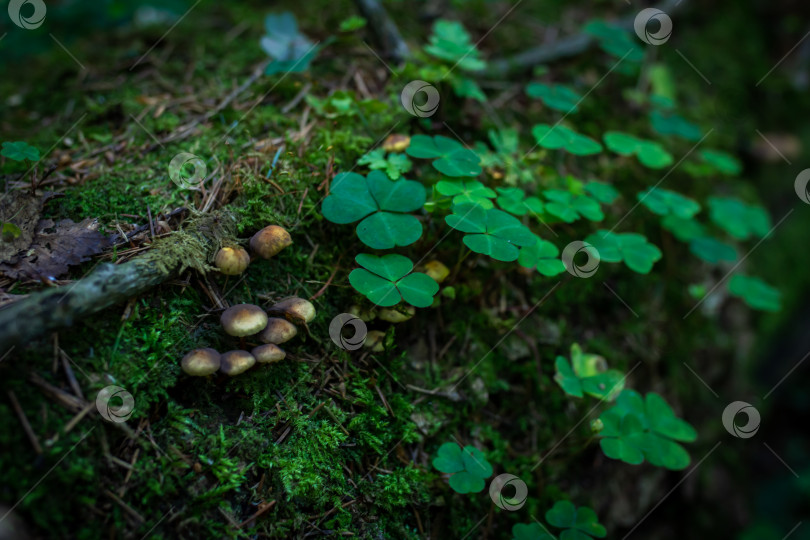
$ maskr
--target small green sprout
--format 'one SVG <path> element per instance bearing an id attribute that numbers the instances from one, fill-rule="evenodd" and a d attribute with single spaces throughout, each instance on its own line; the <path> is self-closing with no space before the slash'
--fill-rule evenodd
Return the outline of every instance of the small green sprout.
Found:
<path id="1" fill-rule="evenodd" d="M 563 149 L 572 154 L 577 155 L 591 155 L 601 153 L 603 149 L 600 143 L 584 135 L 580 134 L 565 126 L 559 124 L 552 126 L 545 124 L 538 124 L 533 127 L 532 132 L 538 145 L 544 148 L 553 149 Z"/>
<path id="2" fill-rule="evenodd" d="M 481 451 L 472 446 L 468 445 L 463 448 L 454 442 L 446 442 L 439 448 L 437 457 L 433 459 L 432 463 L 435 468 L 441 472 L 451 474 L 449 481 L 451 488 L 458 493 L 479 493 L 485 488 L 485 479 L 493 474 L 493 469 Z"/>
<path id="3" fill-rule="evenodd" d="M 626 133 L 615 131 L 611 131 L 604 134 L 603 139 L 607 148 L 621 155 L 626 156 L 636 155 L 640 162 L 648 167 L 657 169 L 665 167 L 673 163 L 673 157 L 659 143 L 638 138 L 632 135 Z"/>
<path id="4" fill-rule="evenodd" d="M 467 71 L 478 71 L 486 68 L 486 63 L 480 58 L 480 52 L 472 41 L 471 37 L 460 22 L 440 19 L 434 23 L 433 32 L 430 38 L 430 44 L 425 47 L 425 52 L 437 58 L 457 65 L 461 69 Z"/>
<path id="5" fill-rule="evenodd" d="M 426 274 L 413 271 L 413 262 L 403 255 L 395 254 L 390 254 L 380 257 L 368 254 L 358 254 L 354 260 L 364 268 L 358 268 L 352 271 L 349 276 L 349 281 L 354 288 L 378 306 L 387 307 L 394 306 L 402 300 L 416 307 L 429 307 L 433 302 L 433 298 L 439 289 L 439 285 Z"/>
<path id="6" fill-rule="evenodd" d="M 555 362 L 556 372 L 554 379 L 561 388 L 569 395 L 580 398 L 585 394 L 604 400 L 613 400 L 624 388 L 624 375 L 617 370 L 608 369 L 604 358 L 598 355 L 584 353 L 579 345 L 575 343 L 571 346 L 570 363 L 564 356 L 558 356 Z"/>
<path id="7" fill-rule="evenodd" d="M 534 82 L 527 85 L 526 90 L 527 95 L 533 98 L 541 99 L 545 105 L 552 109 L 568 114 L 578 112 L 578 103 L 582 100 L 582 96 L 569 87 L 558 84 L 549 84 Z"/>
<path id="8" fill-rule="evenodd" d="M 396 153 L 391 153 L 386 156 L 386 151 L 380 147 L 371 151 L 364 155 L 357 161 L 358 165 L 368 165 L 369 169 L 374 170 L 384 170 L 390 179 L 397 180 L 405 173 L 409 172 L 412 167 L 412 163 L 407 156 Z"/>
<path id="9" fill-rule="evenodd" d="M 406 151 L 409 156 L 421 159 L 433 159 L 433 167 L 444 175 L 452 177 L 473 177 L 478 175 L 483 171 L 479 165 L 480 159 L 473 151 L 466 148 L 456 140 L 441 136 L 414 135 Z"/>
<path id="10" fill-rule="evenodd" d="M 549 524 L 558 528 L 565 529 L 560 535 L 560 540 L 590 540 L 594 537 L 599 538 L 605 537 L 607 532 L 604 526 L 599 523 L 596 513 L 590 507 L 577 507 L 569 501 L 557 501 L 551 509 L 545 513 L 545 517 Z"/>
<path id="11" fill-rule="evenodd" d="M 445 217 L 445 221 L 453 228 L 465 233 L 463 241 L 466 246 L 474 252 L 484 254 L 500 261 L 514 261 L 518 259 L 519 253 L 518 247 L 529 246 L 536 242 L 537 237 L 515 217 L 498 209 L 492 209 L 486 210 L 479 205 L 467 204 L 454 206 L 453 213 Z"/>
<path id="12" fill-rule="evenodd" d="M 781 310 L 781 294 L 779 290 L 769 285 L 757 277 L 736 274 L 729 280 L 728 289 L 731 294 L 742 299 L 746 304 L 752 308 L 767 311 L 775 312 Z"/>
<path id="13" fill-rule="evenodd" d="M 662 253 L 656 246 L 648 242 L 645 236 L 635 233 L 615 233 L 605 230 L 599 230 L 585 238 L 585 242 L 590 243 L 598 252 L 601 261 L 618 263 L 623 261 L 632 270 L 638 273 L 645 274 L 650 272 L 654 263 L 662 258 Z"/>

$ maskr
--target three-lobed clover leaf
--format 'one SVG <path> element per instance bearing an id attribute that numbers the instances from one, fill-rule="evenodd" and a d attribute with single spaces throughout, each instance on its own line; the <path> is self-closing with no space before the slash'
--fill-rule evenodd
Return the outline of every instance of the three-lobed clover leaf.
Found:
<path id="1" fill-rule="evenodd" d="M 608 369 L 604 358 L 598 355 L 584 353 L 579 345 L 575 343 L 571 347 L 571 363 L 563 356 L 557 356 L 555 363 L 556 372 L 554 378 L 555 382 L 569 395 L 580 398 L 585 394 L 604 400 L 613 400 L 624 388 L 624 375 L 617 370 Z"/>
<path id="2" fill-rule="evenodd" d="M 413 271 L 413 264 L 411 260 L 404 256 L 397 254 L 390 254 L 380 257 L 368 254 L 358 254 L 354 260 L 364 268 L 354 269 L 349 276 L 349 281 L 354 288 L 378 306 L 387 307 L 394 306 L 402 300 L 416 307 L 429 307 L 433 302 L 433 298 L 439 289 L 438 284 L 428 275 Z"/>
<path id="3" fill-rule="evenodd" d="M 485 488 L 485 479 L 493 474 L 493 469 L 481 451 L 472 446 L 468 445 L 463 448 L 454 442 L 446 442 L 439 448 L 437 457 L 433 459 L 432 463 L 435 468 L 441 472 L 451 474 L 449 481 L 451 488 L 458 493 L 479 493 Z"/>
<path id="4" fill-rule="evenodd" d="M 473 177 L 478 175 L 483 171 L 479 165 L 480 159 L 473 151 L 466 148 L 456 140 L 441 136 L 414 135 L 406 151 L 409 156 L 421 159 L 433 159 L 432 166 L 441 173 L 451 177 Z"/>
<path id="5" fill-rule="evenodd" d="M 498 194 L 497 201 L 500 208 L 514 215 L 521 216 L 525 215 L 529 213 L 536 215 L 543 212 L 544 206 L 541 200 L 535 196 L 527 197 L 522 189 L 515 187 L 496 187 Z"/>
<path id="6" fill-rule="evenodd" d="M 489 199 L 496 198 L 496 193 L 492 190 L 480 182 L 475 180 L 456 180 L 452 181 L 442 180 L 435 185 L 437 191 L 443 195 L 453 197 L 452 201 L 454 205 L 470 203 L 478 205 L 485 209 L 489 209 L 494 207 L 494 203 Z"/>
<path id="7" fill-rule="evenodd" d="M 302 72 L 308 69 L 311 62 L 318 53 L 318 47 L 299 31 L 295 16 L 289 12 L 284 12 L 280 14 L 270 14 L 265 19 L 266 35 L 262 37 L 260 44 L 262 48 L 273 60 L 266 67 L 265 74 L 272 75 L 277 73 Z"/>
<path id="8" fill-rule="evenodd" d="M 18 141 L 14 142 L 2 142 L 2 150 L 0 150 L 0 155 L 15 161 L 24 161 L 26 160 L 34 162 L 40 160 L 40 153 L 37 148 L 23 141 Z"/>
<path id="9" fill-rule="evenodd" d="M 560 540 L 590 540 L 594 537 L 599 538 L 605 537 L 607 532 L 604 526 L 599 523 L 596 513 L 590 507 L 577 507 L 569 501 L 557 501 L 551 509 L 546 512 L 545 516 L 548 523 L 557 528 L 565 529 L 560 535 Z"/>
<path id="10" fill-rule="evenodd" d="M 555 538 L 543 529 L 539 523 L 518 523 L 513 526 L 512 529 L 513 540 L 555 540 Z"/>
<path id="11" fill-rule="evenodd" d="M 579 155 L 591 155 L 601 153 L 603 149 L 600 143 L 584 135 L 580 134 L 565 126 L 558 124 L 553 126 L 545 124 L 538 124 L 533 127 L 532 132 L 538 145 L 550 149 L 563 149 L 572 154 Z"/>
<path id="12" fill-rule="evenodd" d="M 607 148 L 621 155 L 626 156 L 636 155 L 640 162 L 646 166 L 652 168 L 663 168 L 673 163 L 673 157 L 657 142 L 641 139 L 626 133 L 615 131 L 609 131 L 604 134 L 603 139 Z"/>
<path id="13" fill-rule="evenodd" d="M 679 241 L 688 242 L 694 239 L 706 236 L 706 231 L 704 226 L 699 222 L 693 219 L 686 219 L 680 218 L 674 215 L 666 215 L 661 221 L 662 226 L 671 232 Z"/>
<path id="14" fill-rule="evenodd" d="M 674 191 L 654 187 L 638 193 L 637 198 L 643 204 L 651 211 L 656 214 L 663 216 L 673 215 L 679 218 L 686 219 L 691 218 L 700 211 L 701 207 L 699 203 Z"/>
<path id="15" fill-rule="evenodd" d="M 536 268 L 540 274 L 550 277 L 557 275 L 566 271 L 565 265 L 561 259 L 559 249 L 553 244 L 538 237 L 535 243 L 520 249 L 517 263 L 526 268 L 532 269 Z"/>
<path id="16" fill-rule="evenodd" d="M 762 237 L 768 234 L 771 227 L 770 218 L 767 212 L 763 207 L 756 205 L 749 205 L 736 198 L 709 197 L 708 202 L 710 218 L 717 226 L 723 229 L 736 239 L 745 240 L 751 237 Z"/>
<path id="17" fill-rule="evenodd" d="M 543 192 L 544 197 L 549 201 L 545 206 L 546 212 L 559 218 L 567 223 L 571 223 L 582 217 L 592 221 L 599 221 L 603 220 L 605 216 L 601 209 L 599 202 L 586 195 L 575 195 L 570 192 L 561 190 L 547 190 Z"/>
<path id="18" fill-rule="evenodd" d="M 677 136 L 689 141 L 696 142 L 702 137 L 702 132 L 698 126 L 686 120 L 682 117 L 672 112 L 666 112 L 655 108 L 650 115 L 651 124 L 653 129 L 658 133 L 662 135 L 672 135 Z"/>
<path id="19" fill-rule="evenodd" d="M 500 261 L 513 261 L 518 259 L 519 255 L 518 246 L 522 247 L 529 246 L 536 242 L 537 237 L 515 217 L 503 211 L 494 208 L 487 210 L 478 205 L 470 204 L 462 204 L 454 207 L 453 214 L 446 216 L 445 220 L 449 226 L 466 234 L 463 239 L 464 244 L 474 252 L 484 254 Z"/>
<path id="20" fill-rule="evenodd" d="M 590 243 L 597 251 L 601 261 L 618 263 L 623 261 L 632 270 L 638 273 L 645 274 L 650 272 L 654 263 L 662 258 L 662 254 L 658 247 L 648 242 L 645 236 L 635 233 L 615 233 L 605 230 L 599 230 L 585 238 L 585 242 Z"/>
<path id="21" fill-rule="evenodd" d="M 533 82 L 527 85 L 526 90 L 527 95 L 533 98 L 541 99 L 547 107 L 569 114 L 574 113 L 578 111 L 578 103 L 582 100 L 582 96 L 569 87 L 558 84 L 549 84 Z"/>
<path id="22" fill-rule="evenodd" d="M 472 41 L 470 35 L 460 22 L 440 19 L 434 23 L 433 32 L 430 38 L 430 44 L 425 47 L 425 52 L 437 58 L 450 62 L 457 63 L 459 68 L 469 71 L 477 71 L 485 68 L 486 64 L 480 57 L 480 52 Z"/>
<path id="23" fill-rule="evenodd" d="M 742 165 L 735 157 L 728 153 L 719 150 L 711 149 L 701 149 L 698 154 L 702 161 L 709 165 L 722 174 L 733 176 L 739 175 L 742 171 Z"/>
<path id="24" fill-rule="evenodd" d="M 734 262 L 738 256 L 736 249 L 732 246 L 709 236 L 703 236 L 692 239 L 689 244 L 689 248 L 692 253 L 699 258 L 711 264 L 716 264 L 722 261 Z"/>
<path id="25" fill-rule="evenodd" d="M 422 225 L 416 217 L 406 213 L 417 210 L 425 204 L 426 194 L 424 187 L 418 182 L 403 179 L 395 182 L 388 179 L 382 171 L 374 170 L 366 178 L 356 173 L 341 173 L 335 176 L 331 186 L 330 194 L 322 203 L 322 213 L 326 219 L 338 224 L 348 224 L 362 219 L 357 228 L 357 235 L 363 243 L 375 249 L 387 249 L 397 246 L 406 246 L 415 242 L 422 235 Z"/>
<path id="26" fill-rule="evenodd" d="M 729 293 L 740 298 L 751 308 L 767 311 L 775 312 L 781 310 L 781 294 L 779 290 L 769 285 L 760 279 L 752 276 L 748 276 L 740 274 L 735 274 L 730 280 L 728 286 Z"/>
<path id="27" fill-rule="evenodd" d="M 606 183 L 595 181 L 590 181 L 584 185 L 584 189 L 587 194 L 601 203 L 606 204 L 612 204 L 619 196 L 619 192 L 611 185 Z"/>
<path id="28" fill-rule="evenodd" d="M 615 406 L 602 413 L 600 417 L 603 427 L 600 433 L 600 446 L 607 457 L 620 460 L 630 464 L 641 464 L 645 459 L 654 465 L 674 470 L 686 469 L 690 462 L 689 453 L 678 443 L 696 441 L 697 434 L 690 424 L 675 416 L 671 408 L 660 395 L 650 391 L 643 400 L 639 393 L 633 390 L 626 389 L 618 396 Z"/>
<path id="29" fill-rule="evenodd" d="M 392 152 L 386 158 L 386 153 L 384 148 L 380 147 L 371 151 L 364 155 L 357 161 L 358 165 L 368 165 L 369 169 L 374 170 L 384 170 L 391 180 L 397 180 L 405 173 L 411 170 L 412 166 L 412 162 L 404 155 Z"/>

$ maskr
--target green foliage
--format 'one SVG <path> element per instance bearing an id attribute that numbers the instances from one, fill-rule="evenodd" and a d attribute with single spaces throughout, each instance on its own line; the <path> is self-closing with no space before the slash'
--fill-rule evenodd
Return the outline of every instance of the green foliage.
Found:
<path id="1" fill-rule="evenodd" d="M 716 264 L 722 261 L 732 262 L 736 260 L 738 255 L 736 249 L 730 245 L 708 236 L 702 236 L 691 240 L 689 244 L 689 249 L 694 255 L 711 264 Z"/>
<path id="2" fill-rule="evenodd" d="M 520 249 L 518 259 L 518 263 L 525 268 L 536 269 L 540 274 L 551 277 L 559 274 L 565 272 L 565 265 L 559 257 L 560 251 L 555 245 L 550 242 L 537 238 L 536 243 L 527 246 Z"/>
<path id="3" fill-rule="evenodd" d="M 606 183 L 595 181 L 590 181 L 583 187 L 586 193 L 601 203 L 606 204 L 612 204 L 619 196 L 619 192 L 611 185 Z"/>
<path id="4" fill-rule="evenodd" d="M 500 208 L 514 215 L 522 216 L 528 213 L 535 215 L 542 213 L 544 209 L 544 205 L 540 199 L 536 197 L 526 197 L 525 193 L 522 189 L 513 187 L 499 187 L 495 189 L 499 194 L 497 198 L 497 202 Z"/>
<path id="5" fill-rule="evenodd" d="M 479 165 L 480 160 L 474 152 L 466 148 L 456 140 L 441 136 L 414 135 L 406 152 L 412 157 L 423 159 L 433 159 L 433 167 L 444 175 L 452 177 L 474 177 L 481 173 L 482 169 Z"/>
<path id="6" fill-rule="evenodd" d="M 484 143 L 479 142 L 475 144 L 475 152 L 480 157 L 482 167 L 493 170 L 499 169 L 496 175 L 503 171 L 504 183 L 511 185 L 519 183 L 528 183 L 534 180 L 532 172 L 527 166 L 523 158 L 523 153 L 519 149 L 519 138 L 517 130 L 508 128 L 497 131 L 492 129 L 488 130 L 488 137 L 494 151 L 490 151 Z"/>
<path id="7" fill-rule="evenodd" d="M 555 540 L 553 536 L 544 531 L 539 523 L 518 523 L 513 526 L 512 529 L 513 540 Z"/>
<path id="8" fill-rule="evenodd" d="M 533 127 L 532 132 L 538 145 L 545 148 L 552 149 L 563 149 L 572 154 L 584 156 L 597 154 L 602 152 L 603 148 L 598 142 L 586 136 L 580 134 L 567 127 L 560 124 L 553 126 L 546 124 L 538 124 Z"/>
<path id="9" fill-rule="evenodd" d="M 708 202 L 710 219 L 719 227 L 723 229 L 734 238 L 744 240 L 754 237 L 762 237 L 769 233 L 771 226 L 770 217 L 763 207 L 756 205 L 749 205 L 735 198 L 709 197 Z"/>
<path id="10" fill-rule="evenodd" d="M 554 377 L 555 382 L 569 395 L 580 398 L 585 394 L 604 400 L 613 400 L 624 388 L 624 375 L 618 370 L 607 369 L 606 359 L 598 355 L 584 353 L 579 345 L 575 343 L 571 346 L 570 363 L 564 356 L 557 356 L 555 363 L 556 373 Z"/>
<path id="11" fill-rule="evenodd" d="M 551 509 L 545 513 L 545 517 L 549 524 L 558 528 L 565 529 L 560 535 L 560 540 L 591 540 L 591 537 L 602 538 L 607 534 L 605 527 L 600 524 L 595 512 L 591 508 L 585 507 L 577 507 L 569 501 L 557 501 Z"/>
<path id="12" fill-rule="evenodd" d="M 409 172 L 412 167 L 412 163 L 406 156 L 396 153 L 391 153 L 386 156 L 385 150 L 381 147 L 373 150 L 362 156 L 357 162 L 360 165 L 366 165 L 372 170 L 384 170 L 390 179 L 397 180 L 405 173 Z"/>
<path id="13" fill-rule="evenodd" d="M 308 69 L 311 62 L 318 53 L 318 47 L 299 31 L 295 16 L 289 12 L 284 12 L 280 14 L 270 14 L 265 19 L 265 25 L 266 35 L 262 37 L 260 44 L 262 48 L 273 60 L 265 69 L 265 74 L 270 75 L 279 73 L 302 72 Z"/>
<path id="14" fill-rule="evenodd" d="M 367 254 L 358 254 L 355 261 L 363 267 L 353 270 L 349 276 L 349 281 L 354 288 L 378 306 L 387 307 L 395 305 L 402 300 L 416 307 L 429 307 L 433 301 L 433 297 L 439 290 L 438 284 L 431 278 L 425 274 L 413 271 L 413 263 L 407 257 L 397 254 L 390 254 L 380 257 Z"/>
<path id="15" fill-rule="evenodd" d="M 649 392 L 644 400 L 636 391 L 626 389 L 617 398 L 616 405 L 601 414 L 600 419 L 603 425 L 600 444 L 606 456 L 632 464 L 641 464 L 645 459 L 654 465 L 674 470 L 686 469 L 690 462 L 689 453 L 677 442 L 693 442 L 697 437 L 695 430 L 685 421 L 676 417 L 671 408 L 659 394 Z"/>
<path id="16" fill-rule="evenodd" d="M 484 254 L 501 261 L 512 261 L 517 260 L 519 255 L 518 246 L 529 246 L 536 242 L 536 236 L 516 218 L 505 212 L 494 208 L 487 210 L 478 205 L 470 204 L 462 204 L 454 207 L 453 214 L 446 216 L 445 221 L 453 228 L 462 232 L 467 233 L 463 239 L 464 244 L 474 252 Z"/>
<path id="17" fill-rule="evenodd" d="M 703 149 L 698 152 L 698 156 L 707 164 L 712 167 L 716 171 L 726 175 L 735 176 L 740 174 L 742 170 L 742 165 L 735 157 L 725 152 L 714 149 Z"/>
<path id="18" fill-rule="evenodd" d="M 731 295 L 741 298 L 748 305 L 752 308 L 772 312 L 781 310 L 781 294 L 779 290 L 769 285 L 757 277 L 736 274 L 729 280 L 728 289 Z"/>
<path id="19" fill-rule="evenodd" d="M 387 249 L 397 246 L 406 246 L 415 242 L 422 235 L 422 225 L 415 216 L 404 213 L 420 209 L 424 204 L 426 197 L 425 189 L 420 183 L 408 180 L 390 181 L 382 171 L 373 171 L 365 178 L 356 173 L 339 173 L 333 181 L 330 194 L 322 203 L 322 213 L 327 220 L 340 224 L 348 224 L 362 219 L 357 228 L 357 235 L 363 243 L 375 249 Z"/>
<path id="20" fill-rule="evenodd" d="M 454 442 L 446 442 L 439 448 L 437 456 L 432 462 L 433 466 L 441 472 L 451 474 L 449 482 L 452 489 L 460 494 L 481 492 L 485 486 L 485 479 L 493 474 L 493 469 L 482 452 L 473 446 L 468 445 L 463 448 Z"/>
<path id="21" fill-rule="evenodd" d="M 604 217 L 600 204 L 592 198 L 586 195 L 575 195 L 568 191 L 556 190 L 547 190 L 543 192 L 544 197 L 549 201 L 545 207 L 546 212 L 559 218 L 567 223 L 571 223 L 583 217 L 592 221 L 602 221 Z"/>
<path id="22" fill-rule="evenodd" d="M 0 150 L 0 156 L 6 157 L 14 161 L 24 161 L 26 160 L 34 162 L 40 160 L 40 153 L 37 148 L 23 141 L 18 141 L 14 142 L 2 142 L 2 150 Z"/>
<path id="23" fill-rule="evenodd" d="M 435 185 L 436 191 L 443 195 L 451 197 L 453 205 L 466 204 L 473 204 L 478 205 L 485 209 L 489 209 L 495 207 L 491 199 L 496 197 L 496 193 L 482 184 L 481 182 L 474 180 L 441 180 Z"/>
<path id="24" fill-rule="evenodd" d="M 686 219 L 670 214 L 662 219 L 661 223 L 663 227 L 673 233 L 675 237 L 684 242 L 688 242 L 696 238 L 706 236 L 706 229 L 701 223 L 693 219 Z"/>
<path id="25" fill-rule="evenodd" d="M 434 23 L 433 32 L 430 38 L 430 44 L 425 47 L 425 52 L 439 59 L 458 64 L 459 69 L 469 71 L 477 71 L 485 68 L 487 64 L 480 58 L 480 53 L 471 39 L 469 34 L 460 22 L 440 19 Z"/>
<path id="26" fill-rule="evenodd" d="M 654 245 L 648 242 L 645 236 L 635 233 L 615 233 L 605 230 L 599 230 L 588 236 L 585 241 L 595 247 L 598 252 L 601 261 L 618 263 L 623 261 L 631 270 L 643 274 L 649 273 L 654 263 L 663 257 L 661 251 Z"/>
<path id="27" fill-rule="evenodd" d="M 651 123 L 653 130 L 662 135 L 671 135 L 683 138 L 688 141 L 695 142 L 699 140 L 702 136 L 700 128 L 696 125 L 687 121 L 682 117 L 670 111 L 665 111 L 658 109 L 654 109 L 650 114 Z"/>
<path id="28" fill-rule="evenodd" d="M 658 143 L 638 138 L 633 135 L 616 131 L 609 131 L 604 134 L 603 139 L 607 148 L 621 155 L 626 156 L 636 155 L 640 162 L 648 167 L 657 169 L 665 167 L 673 163 L 673 157 Z"/>
<path id="29" fill-rule="evenodd" d="M 545 105 L 552 109 L 568 114 L 574 113 L 578 111 L 578 103 L 584 98 L 580 95 L 570 88 L 564 85 L 533 82 L 527 85 L 526 90 L 527 95 L 533 98 L 541 99 Z"/>
<path id="30" fill-rule="evenodd" d="M 367 20 L 360 16 L 356 15 L 352 15 L 341 21 L 338 29 L 342 32 L 351 32 L 356 31 L 363 28 L 367 26 Z"/>
<path id="31" fill-rule="evenodd" d="M 634 37 L 626 30 L 620 27 L 606 23 L 599 20 L 594 20 L 587 23 L 584 27 L 584 31 L 597 39 L 601 48 L 609 54 L 617 58 L 623 58 L 630 62 L 639 62 L 643 60 L 644 56 L 644 52 Z"/>
<path id="32" fill-rule="evenodd" d="M 678 218 L 685 219 L 689 219 L 699 212 L 701 208 L 699 203 L 674 191 L 653 187 L 638 194 L 638 200 L 654 213 L 663 216 L 673 215 Z"/>

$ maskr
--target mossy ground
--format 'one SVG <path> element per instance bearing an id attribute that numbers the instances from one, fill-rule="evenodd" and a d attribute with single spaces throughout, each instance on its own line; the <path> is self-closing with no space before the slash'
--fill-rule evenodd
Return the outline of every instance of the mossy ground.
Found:
<path id="1" fill-rule="evenodd" d="M 319 210 L 329 173 L 348 169 L 395 124 L 403 131 L 413 119 L 396 106 L 386 71 L 355 35 L 341 35 L 310 74 L 258 79 L 247 91 L 180 141 L 155 143 L 218 105 L 265 57 L 256 45 L 266 5 L 223 3 L 190 13 L 185 24 L 197 30 L 173 32 L 134 69 L 129 68 L 163 31 L 118 29 L 103 37 L 66 38 L 69 49 L 90 69 L 79 71 L 56 47 L 25 66 L 6 64 L 2 95 L 22 95 L 22 103 L 3 111 L 4 140 L 27 140 L 45 150 L 79 122 L 55 148 L 94 160 L 67 169 L 57 187 L 65 196 L 48 204 L 48 218 L 99 218 L 107 232 L 146 222 L 148 216 L 199 205 L 203 194 L 178 188 L 165 174 L 169 160 L 180 151 L 204 155 L 223 183 L 216 204 L 229 202 L 243 241 L 268 222 L 290 229 L 295 243 L 275 259 L 253 263 L 243 278 L 189 272 L 128 304 L 106 310 L 49 339 L 34 342 L 0 365 L 4 391 L 14 391 L 44 450 L 36 456 L 9 401 L 0 401 L 0 500 L 12 504 L 38 536 L 58 538 L 145 537 L 155 538 L 296 537 L 312 534 L 386 538 L 458 538 L 477 527 L 504 536 L 512 523 L 541 515 L 563 492 L 602 511 L 613 497 L 634 502 L 640 495 L 635 482 L 642 473 L 605 460 L 581 429 L 557 448 L 554 444 L 588 410 L 554 390 L 552 361 L 576 341 L 609 358 L 612 367 L 630 372 L 646 390 L 666 391 L 686 417 L 694 418 L 711 398 L 697 384 L 670 385 L 669 381 L 691 377 L 678 358 L 710 359 L 729 371 L 735 363 L 733 344 L 739 328 L 716 327 L 696 318 L 679 320 L 685 310 L 662 275 L 646 279 L 642 288 L 611 269 L 604 279 L 641 317 L 637 317 L 599 282 L 563 280 L 560 291 L 532 311 L 552 285 L 500 263 L 460 260 L 458 246 L 443 246 L 435 255 L 463 272 L 455 299 L 397 326 L 373 324 L 387 333 L 388 353 L 347 354 L 331 346 L 328 321 L 358 299 L 345 278 L 356 250 L 350 228 L 323 222 Z M 226 351 L 235 345 L 220 331 L 216 298 L 267 305 L 291 294 L 315 300 L 320 316 L 287 347 L 288 360 L 233 378 L 188 379 L 180 372 L 179 359 L 191 348 L 209 346 Z M 495 514 L 486 493 L 464 497 L 454 494 L 428 462 L 438 446 L 450 438 L 484 447 L 497 472 L 519 472 L 530 481 L 531 497 L 520 515 Z M 58 387 L 68 388 L 63 361 L 53 353 L 57 343 L 87 397 L 111 383 L 122 386 L 136 397 L 130 433 L 92 413 L 71 424 L 77 413 L 47 398 L 30 380 L 33 374 Z M 300 13 L 301 24 L 312 37 L 327 37 L 354 8 L 344 2 L 311 8 L 326 18 Z M 491 122 L 459 103 L 443 105 L 447 122 L 480 139 Z M 358 96 L 349 115 L 322 113 L 300 93 L 320 99 L 348 87 Z M 699 277 L 702 270 L 675 261 L 665 261 L 667 278 L 682 282 Z M 475 1 L 459 13 L 472 30 L 489 16 L 488 3 Z M 503 51 L 524 46 L 514 32 L 500 27 L 492 35 Z M 401 16 L 403 33 L 423 41 L 427 26 Z M 463 401 L 425 392 L 462 381 Z M 650 475 L 651 491 L 663 492 L 663 475 Z M 712 445 L 704 437 L 691 451 L 702 457 Z M 517 106 L 502 113 L 507 124 L 524 112 Z M 610 514 L 602 521 L 622 527 L 627 517 Z M 434 229 L 421 241 L 426 251 L 439 237 Z M 36 286 L 18 283 L 9 292 L 22 295 Z M 76 280 L 93 267 L 89 262 L 69 275 Z M 374 96 L 365 101 L 353 73 Z M 710 383 L 734 388 L 740 380 L 715 380 Z M 709 115 L 703 102 L 695 104 L 695 116 Z M 544 6 L 545 20 L 564 3 Z M 647 232 L 660 246 L 664 241 L 651 226 Z M 129 255 L 120 248 L 108 258 Z"/>

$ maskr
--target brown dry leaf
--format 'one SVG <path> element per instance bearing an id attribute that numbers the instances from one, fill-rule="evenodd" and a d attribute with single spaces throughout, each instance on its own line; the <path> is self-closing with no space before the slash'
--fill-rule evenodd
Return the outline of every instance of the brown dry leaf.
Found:
<path id="1" fill-rule="evenodd" d="M 12 191 L 0 196 L 0 222 L 8 222 L 19 228 L 21 234 L 16 238 L 5 240 L 0 237 L 0 263 L 14 263 L 18 260 L 21 253 L 30 246 L 33 240 L 43 205 L 49 196 L 39 197 L 32 195 L 27 191 Z"/>
<path id="2" fill-rule="evenodd" d="M 104 235 L 98 232 L 98 222 L 94 219 L 86 219 L 79 223 L 66 219 L 54 224 L 53 220 L 47 219 L 38 223 L 35 237 L 29 248 L 16 264 L 0 264 L 0 271 L 13 279 L 27 278 L 38 280 L 49 277 L 56 278 L 67 272 L 69 266 L 88 261 L 92 255 L 99 253 L 108 245 L 109 241 Z"/>

